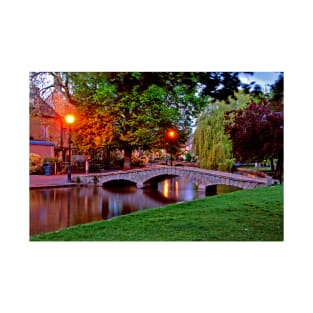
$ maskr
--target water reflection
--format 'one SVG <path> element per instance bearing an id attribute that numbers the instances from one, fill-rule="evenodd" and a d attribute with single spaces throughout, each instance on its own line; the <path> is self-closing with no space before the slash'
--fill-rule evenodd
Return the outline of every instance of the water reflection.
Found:
<path id="1" fill-rule="evenodd" d="M 87 187 L 61 188 L 55 188 L 30 190 L 30 235 L 46 232 L 54 231 L 74 225 L 111 218 L 144 209 L 159 207 L 171 203 L 194 200 L 195 199 L 205 197 L 205 193 L 198 193 L 194 184 L 189 182 L 184 177 L 172 177 L 164 180 L 158 183 L 157 188 L 138 189 L 134 186 L 125 186 L 117 187 L 116 184 L 110 188 L 106 188 L 91 186 Z M 222 186 L 208 192 L 208 194 L 217 194 L 231 191 L 237 189 L 232 187 Z"/>
<path id="2" fill-rule="evenodd" d="M 164 197 L 168 198 L 169 196 L 169 185 L 168 181 L 169 181 L 167 178 L 163 184 L 163 193 Z"/>

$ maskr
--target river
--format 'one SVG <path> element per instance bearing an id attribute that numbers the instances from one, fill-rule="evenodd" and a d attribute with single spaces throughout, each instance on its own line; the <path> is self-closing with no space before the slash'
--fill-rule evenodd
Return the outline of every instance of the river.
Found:
<path id="1" fill-rule="evenodd" d="M 101 187 L 91 186 L 51 188 L 43 189 L 34 189 L 30 190 L 30 235 L 59 230 L 73 225 L 82 224 L 94 221 L 110 219 L 117 216 L 131 213 L 140 210 L 159 207 L 169 204 L 197 199 L 212 195 L 230 192 L 239 188 L 224 185 L 212 186 L 206 193 L 198 192 L 195 185 L 187 180 L 183 177 L 173 177 L 161 180 L 155 188 L 137 189 L 135 185 L 124 185 Z"/>

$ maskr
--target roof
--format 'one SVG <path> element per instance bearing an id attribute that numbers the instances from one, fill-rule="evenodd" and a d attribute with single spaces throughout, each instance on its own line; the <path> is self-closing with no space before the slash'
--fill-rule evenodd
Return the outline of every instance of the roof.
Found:
<path id="1" fill-rule="evenodd" d="M 47 141 L 39 140 L 30 140 L 30 144 L 34 145 L 38 145 L 51 146 L 55 146 L 55 144 L 51 142 Z"/>
<path id="2" fill-rule="evenodd" d="M 39 92 L 36 88 L 31 88 L 30 91 L 30 113 L 33 115 L 56 118 L 60 116 L 59 115 L 50 104 L 45 101 L 40 97 Z"/>

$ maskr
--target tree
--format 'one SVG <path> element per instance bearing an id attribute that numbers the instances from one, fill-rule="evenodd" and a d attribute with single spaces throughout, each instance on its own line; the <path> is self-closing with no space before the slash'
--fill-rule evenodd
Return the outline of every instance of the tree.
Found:
<path id="1" fill-rule="evenodd" d="M 113 145 L 114 139 L 113 122 L 114 120 L 112 116 L 104 112 L 98 111 L 94 108 L 94 109 L 89 108 L 88 110 L 81 110 L 79 116 L 76 121 L 74 128 L 75 132 L 75 142 L 79 143 L 78 147 L 79 147 L 80 152 L 88 154 L 88 153 L 97 154 L 97 152 L 105 146 Z"/>
<path id="2" fill-rule="evenodd" d="M 225 118 L 227 122 L 225 126 L 225 132 L 231 137 L 233 152 L 236 158 L 241 161 L 261 161 L 265 159 L 270 159 L 277 158 L 277 166 L 275 170 L 275 177 L 281 177 L 283 169 L 283 105 L 281 105 L 279 111 L 272 111 L 272 105 L 271 101 L 265 99 L 257 103 L 250 103 L 246 109 L 232 110 L 225 113 Z"/>
<path id="3" fill-rule="evenodd" d="M 272 109 L 279 109 L 280 104 L 284 102 L 284 74 L 282 73 L 281 72 L 278 78 L 272 86 L 271 84 L 271 95 Z"/>
<path id="4" fill-rule="evenodd" d="M 251 100 L 251 96 L 247 95 L 242 91 L 234 93 L 234 97 L 229 97 L 228 102 L 222 101 L 215 101 L 211 99 L 207 106 L 201 114 L 198 119 L 193 141 L 193 150 L 198 157 L 199 165 L 202 168 L 212 169 L 215 170 L 230 171 L 233 164 L 233 157 L 231 149 L 231 142 L 228 135 L 226 135 L 224 128 L 224 113 L 228 110 L 236 108 L 243 107 Z"/>
<path id="5" fill-rule="evenodd" d="M 223 121 L 225 106 L 220 104 L 218 107 L 213 104 L 208 107 L 200 116 L 197 124 L 197 128 L 194 135 L 193 144 L 193 151 L 198 157 L 200 167 L 216 170 L 229 170 L 234 162 L 231 159 L 231 143 L 225 135 L 224 132 Z"/>

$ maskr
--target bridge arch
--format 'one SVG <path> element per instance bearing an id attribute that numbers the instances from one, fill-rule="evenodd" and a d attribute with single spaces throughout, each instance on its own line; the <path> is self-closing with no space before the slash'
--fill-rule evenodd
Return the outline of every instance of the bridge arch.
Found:
<path id="1" fill-rule="evenodd" d="M 152 186 L 156 185 L 156 184 L 164 179 L 168 178 L 177 177 L 180 175 L 166 174 L 161 174 L 159 175 L 153 176 L 150 178 L 149 178 L 142 182 L 143 186 L 145 187 Z"/>
<path id="2" fill-rule="evenodd" d="M 98 176 L 99 181 L 98 185 L 99 185 L 103 186 L 108 184 L 113 183 L 113 184 L 119 182 L 125 183 L 128 182 L 128 183 L 137 185 L 137 181 L 136 180 L 131 178 L 132 177 L 118 177 L 115 175 L 111 175 L 113 176 Z"/>
<path id="3" fill-rule="evenodd" d="M 201 183 L 201 182 L 197 185 L 199 191 L 205 191 L 209 188 L 213 186 L 223 185 L 226 186 L 236 187 L 242 189 L 247 189 L 248 187 L 249 186 L 245 184 L 243 185 L 241 181 L 240 181 L 229 179 L 226 180 L 222 178 L 216 178 L 215 180 L 211 182 L 207 182 Z M 253 188 L 256 186 L 253 184 L 251 184 L 251 188 Z"/>
<path id="4" fill-rule="evenodd" d="M 216 185 L 212 185 L 206 186 L 205 193 L 207 196 L 212 195 L 216 195 L 221 194 L 226 192 L 230 192 L 235 191 L 243 189 L 242 188 L 230 185 L 218 184 L 214 184 Z"/>
<path id="5" fill-rule="evenodd" d="M 130 180 L 122 179 L 110 179 L 112 180 L 108 180 L 102 183 L 102 187 L 120 187 L 121 185 L 124 186 L 129 186 L 133 185 L 135 186 L 137 185 L 136 182 Z"/>

